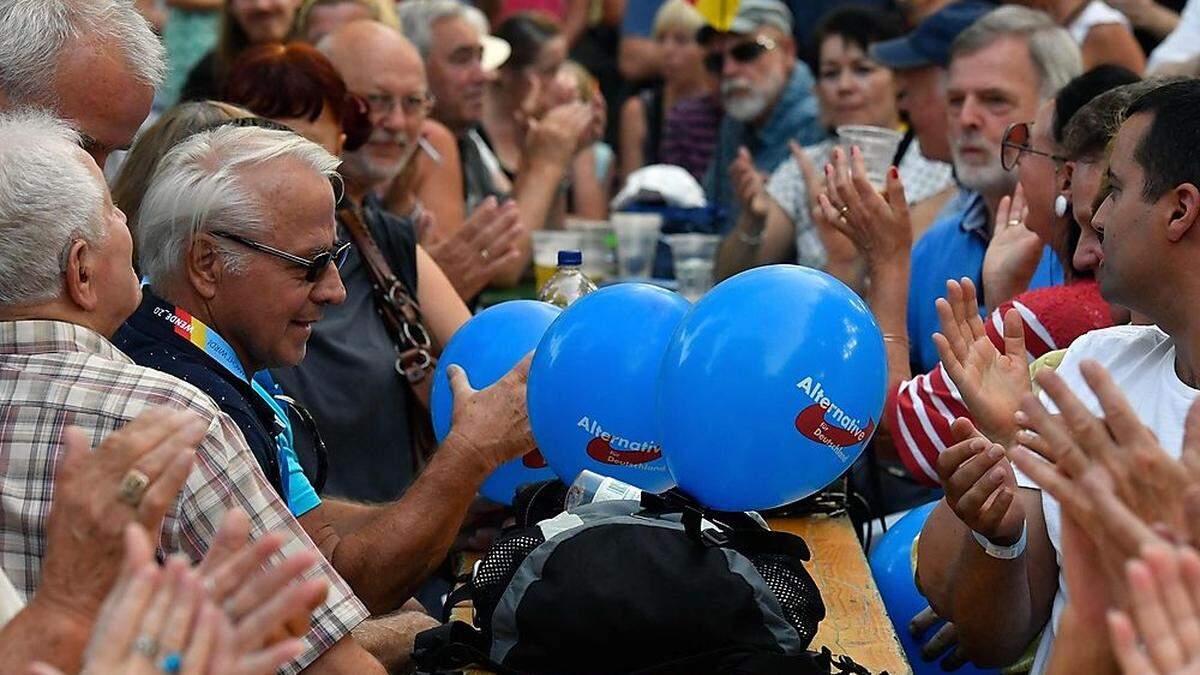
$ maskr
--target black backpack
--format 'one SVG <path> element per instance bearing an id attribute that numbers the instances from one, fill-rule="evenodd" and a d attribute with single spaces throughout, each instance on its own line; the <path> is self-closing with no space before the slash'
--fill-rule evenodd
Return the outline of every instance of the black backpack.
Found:
<path id="1" fill-rule="evenodd" d="M 500 537 L 447 602 L 446 615 L 467 599 L 474 603 L 474 627 L 457 620 L 418 635 L 414 659 L 420 672 L 443 672 L 477 664 L 497 672 L 525 675 L 725 673 L 855 673 L 868 675 L 868 671 L 844 657 L 836 658 L 826 649 L 817 654 L 806 650 L 826 612 L 819 591 L 802 563 L 811 557 L 804 541 L 798 536 L 769 530 L 762 520 L 748 514 L 705 511 L 681 493 L 643 496 L 643 501 L 594 502 L 530 525 L 518 526 Z M 518 521 L 536 516 L 538 509 L 517 502 Z"/>

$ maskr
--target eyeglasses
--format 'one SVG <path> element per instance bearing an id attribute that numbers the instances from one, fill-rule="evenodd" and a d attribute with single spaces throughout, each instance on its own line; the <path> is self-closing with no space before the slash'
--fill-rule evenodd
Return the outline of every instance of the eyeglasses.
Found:
<path id="1" fill-rule="evenodd" d="M 1002 167 L 1007 171 L 1011 171 L 1019 162 L 1021 155 L 1026 153 L 1045 157 L 1050 159 L 1060 166 L 1068 160 L 1063 157 L 1050 153 L 1034 149 L 1029 145 L 1030 133 L 1029 123 L 1013 123 L 1006 130 L 1001 143 L 1002 149 L 1001 157 Z"/>
<path id="2" fill-rule="evenodd" d="M 398 108 L 402 109 L 406 116 L 414 116 L 418 114 L 428 114 L 432 109 L 436 101 L 435 97 L 428 91 L 421 94 L 415 94 L 399 97 L 388 94 L 359 94 L 361 98 L 366 101 L 370 113 L 374 116 L 385 117 L 392 114 Z"/>
<path id="3" fill-rule="evenodd" d="M 745 64 L 753 62 L 763 54 L 776 49 L 777 43 L 769 37 L 761 35 L 750 41 L 741 42 L 728 49 L 729 56 L 739 63 Z M 709 72 L 716 74 L 721 73 L 724 68 L 726 55 L 725 51 L 709 52 L 704 57 L 704 65 Z"/>
<path id="4" fill-rule="evenodd" d="M 306 269 L 306 282 L 316 282 L 331 262 L 339 269 L 343 266 L 347 258 L 351 244 L 347 242 L 336 245 L 334 249 L 319 253 L 312 259 L 307 259 L 266 245 L 230 232 L 220 231 L 213 231 L 212 235 L 233 241 L 248 247 L 284 260 Z"/>

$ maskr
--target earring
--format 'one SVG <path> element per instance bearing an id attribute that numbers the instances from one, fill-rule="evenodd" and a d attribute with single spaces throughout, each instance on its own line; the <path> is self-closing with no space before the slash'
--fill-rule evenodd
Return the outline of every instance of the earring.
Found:
<path id="1" fill-rule="evenodd" d="M 1056 198 L 1054 204 L 1054 212 L 1059 217 L 1065 216 L 1070 205 L 1068 200 L 1065 195 L 1060 194 Z"/>

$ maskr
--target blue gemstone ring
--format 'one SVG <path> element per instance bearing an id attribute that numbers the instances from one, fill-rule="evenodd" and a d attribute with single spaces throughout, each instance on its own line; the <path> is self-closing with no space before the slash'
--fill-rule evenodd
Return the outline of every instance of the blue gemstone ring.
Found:
<path id="1" fill-rule="evenodd" d="M 162 657 L 158 664 L 158 668 L 164 673 L 171 675 L 175 675 L 181 671 L 182 661 L 182 657 L 180 653 L 176 652 L 171 652 Z"/>

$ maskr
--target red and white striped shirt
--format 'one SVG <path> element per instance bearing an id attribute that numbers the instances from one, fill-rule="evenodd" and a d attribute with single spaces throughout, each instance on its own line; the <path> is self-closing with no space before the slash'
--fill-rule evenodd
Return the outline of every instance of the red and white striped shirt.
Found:
<path id="1" fill-rule="evenodd" d="M 954 443 L 949 425 L 958 417 L 971 417 L 957 389 L 939 363 L 932 371 L 905 381 L 889 392 L 883 419 L 891 432 L 895 447 L 909 473 L 919 481 L 934 486 L 939 484 L 935 463 L 939 454 Z M 1031 361 L 1048 352 L 1066 348 L 1078 337 L 1090 331 L 1112 326 L 1111 307 L 1101 298 L 1097 283 L 1092 279 L 1071 284 L 1028 291 L 1001 305 L 985 320 L 985 332 L 997 349 L 1004 350 L 1002 317 L 1011 309 L 1016 309 L 1023 319 L 1025 343 Z"/>

